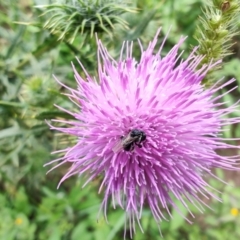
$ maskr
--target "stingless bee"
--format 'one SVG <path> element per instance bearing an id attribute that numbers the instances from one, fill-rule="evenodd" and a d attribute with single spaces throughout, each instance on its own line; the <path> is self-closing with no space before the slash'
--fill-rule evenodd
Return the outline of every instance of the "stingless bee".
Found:
<path id="1" fill-rule="evenodd" d="M 142 146 L 142 144 L 141 143 L 146 140 L 146 134 L 142 131 L 137 129 L 133 129 L 125 136 L 121 136 L 121 141 L 117 143 L 115 147 L 113 149 L 114 152 L 116 153 L 122 150 L 122 149 L 125 151 L 133 151 L 135 146 L 138 146 L 140 149 Z"/>

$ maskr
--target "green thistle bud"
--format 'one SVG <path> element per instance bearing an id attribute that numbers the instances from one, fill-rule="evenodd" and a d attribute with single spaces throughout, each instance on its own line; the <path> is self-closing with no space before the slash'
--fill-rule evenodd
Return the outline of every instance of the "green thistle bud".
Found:
<path id="1" fill-rule="evenodd" d="M 51 34 L 57 35 L 59 40 L 64 40 L 68 41 L 72 43 L 78 34 L 88 33 L 92 37 L 95 32 L 105 32 L 111 35 L 111 29 L 113 29 L 115 23 L 119 23 L 121 27 L 127 28 L 127 22 L 122 19 L 120 15 L 126 12 L 136 12 L 136 10 L 132 8 L 128 7 L 126 1 L 122 0 L 114 0 L 116 1 L 108 0 L 66 0 L 65 4 L 61 4 L 57 3 L 48 5 L 36 6 L 45 10 L 45 12 L 40 16 L 46 15 L 48 18 L 43 27 L 50 30 Z"/>
<path id="2" fill-rule="evenodd" d="M 227 36 L 229 32 L 228 30 L 224 29 L 218 29 L 216 32 L 218 40 L 219 39 L 221 39 Z"/>
<path id="3" fill-rule="evenodd" d="M 198 55 L 204 55 L 205 57 L 202 61 L 198 68 L 200 68 L 205 64 L 209 64 L 213 62 L 217 61 L 231 54 L 230 48 L 232 45 L 232 38 L 239 33 L 236 29 L 236 22 L 238 18 L 240 9 L 240 0 L 213 0 L 208 2 L 209 5 L 205 8 L 204 13 L 204 17 L 200 17 L 200 23 L 197 28 L 197 33 L 196 31 L 195 37 L 199 44 Z M 207 86 L 211 86 L 213 82 L 212 81 L 212 73 L 217 69 L 221 67 L 219 63 L 215 68 L 211 70 L 202 82 Z"/>
<path id="4" fill-rule="evenodd" d="M 52 106 L 54 101 L 54 97 L 49 90 L 52 89 L 56 89 L 56 83 L 53 81 L 48 81 L 48 79 L 43 77 L 41 77 L 35 76 L 31 78 L 25 81 L 25 82 L 22 86 L 20 92 L 20 96 L 22 100 L 22 101 L 26 102 L 29 106 L 44 107 L 51 105 Z"/>
<path id="5" fill-rule="evenodd" d="M 234 3 L 233 1 L 230 5 L 230 6 L 228 10 L 231 11 L 235 11 L 239 9 L 239 3 L 238 3 L 235 1 Z"/>
<path id="6" fill-rule="evenodd" d="M 222 2 L 221 6 L 221 10 L 224 12 L 228 11 L 230 8 L 230 2 L 229 1 L 225 1 L 223 2 Z"/>
<path id="7" fill-rule="evenodd" d="M 213 44 L 213 40 L 206 39 L 204 44 L 205 48 L 210 49 L 211 48 Z"/>
<path id="8" fill-rule="evenodd" d="M 216 36 L 215 31 L 211 30 L 212 29 L 207 29 L 205 35 L 208 39 L 215 39 Z"/>
<path id="9" fill-rule="evenodd" d="M 217 28 L 219 27 L 222 21 L 222 16 L 220 14 L 216 14 L 216 15 L 212 17 L 212 18 L 209 22 L 209 23 L 212 27 L 216 29 Z"/>
<path id="10" fill-rule="evenodd" d="M 212 3 L 213 1 L 213 6 L 218 9 L 220 9 L 221 6 L 223 2 L 223 0 L 213 0 Z"/>

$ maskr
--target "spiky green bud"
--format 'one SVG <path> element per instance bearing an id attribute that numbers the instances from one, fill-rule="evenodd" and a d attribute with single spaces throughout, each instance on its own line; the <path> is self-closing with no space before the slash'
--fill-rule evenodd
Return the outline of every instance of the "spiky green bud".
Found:
<path id="1" fill-rule="evenodd" d="M 206 7 L 204 11 L 204 17 L 200 17 L 200 22 L 197 28 L 197 33 L 196 31 L 195 37 L 199 44 L 199 48 L 197 54 L 206 56 L 205 57 L 199 66 L 200 69 L 203 64 L 208 64 L 213 61 L 214 62 L 223 58 L 231 54 L 230 49 L 232 45 L 232 40 L 233 36 L 237 35 L 236 26 L 237 19 L 240 9 L 240 0 L 213 0 L 209 2 L 209 6 Z M 206 86 L 211 86 L 213 79 L 212 81 L 211 73 L 222 66 L 218 65 L 210 71 L 203 81 Z"/>
<path id="2" fill-rule="evenodd" d="M 23 84 L 20 90 L 20 98 L 26 103 L 30 106 L 38 106 L 45 107 L 49 105 L 53 105 L 54 99 L 54 97 L 49 90 L 52 89 L 56 89 L 56 83 L 52 81 L 48 81 L 47 77 L 42 77 L 34 76 L 31 78 L 26 80 Z"/>
<path id="3" fill-rule="evenodd" d="M 111 35 L 111 29 L 113 29 L 115 23 L 119 23 L 121 27 L 127 28 L 127 22 L 123 20 L 120 15 L 126 12 L 136 12 L 136 10 L 128 6 L 126 1 L 120 0 L 66 0 L 64 4 L 56 3 L 48 5 L 36 6 L 46 11 L 40 16 L 46 15 L 48 18 L 44 24 L 44 28 L 49 29 L 52 34 L 57 35 L 59 40 L 64 40 L 68 41 L 72 43 L 78 34 L 88 33 L 92 37 L 95 32 L 105 32 Z"/>
<path id="4" fill-rule="evenodd" d="M 218 28 L 221 24 L 222 20 L 221 15 L 220 14 L 216 14 L 216 15 L 212 17 L 209 21 L 210 26 L 214 29 Z"/>

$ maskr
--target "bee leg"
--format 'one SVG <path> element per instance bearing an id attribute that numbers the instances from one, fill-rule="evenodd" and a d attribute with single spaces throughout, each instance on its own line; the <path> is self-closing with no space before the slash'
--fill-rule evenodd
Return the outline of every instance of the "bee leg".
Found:
<path id="1" fill-rule="evenodd" d="M 124 146 L 123 149 L 126 151 L 133 151 L 134 150 L 134 146 L 133 143 L 131 143 L 129 144 Z"/>
<path id="2" fill-rule="evenodd" d="M 134 149 L 134 144 L 131 144 L 130 151 L 133 151 Z"/>
<path id="3" fill-rule="evenodd" d="M 138 144 L 140 143 L 136 144 L 138 143 L 135 144 L 140 148 L 142 148 L 142 144 Z"/>

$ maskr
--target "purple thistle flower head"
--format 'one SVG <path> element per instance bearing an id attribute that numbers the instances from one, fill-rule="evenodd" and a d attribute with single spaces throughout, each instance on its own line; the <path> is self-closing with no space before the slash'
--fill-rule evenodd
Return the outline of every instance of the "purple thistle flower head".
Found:
<path id="1" fill-rule="evenodd" d="M 148 205 L 157 223 L 166 218 L 161 209 L 165 209 L 171 217 L 170 207 L 177 208 L 172 196 L 188 208 L 186 200 L 192 203 L 201 211 L 204 203 L 199 195 L 218 197 L 209 192 L 209 186 L 203 178 L 205 173 L 214 176 L 211 169 L 216 167 L 226 169 L 234 170 L 238 156 L 227 157 L 218 155 L 215 150 L 234 148 L 234 146 L 223 142 L 221 135 L 223 126 L 234 123 L 239 122 L 238 118 L 222 118 L 227 114 L 235 111 L 236 105 L 229 108 L 224 108 L 220 100 L 223 96 L 213 96 L 219 89 L 233 82 L 234 79 L 222 84 L 222 80 L 209 89 L 205 89 L 201 82 L 207 72 L 213 65 L 196 70 L 203 57 L 195 55 L 196 48 L 186 60 L 179 61 L 181 56 L 178 51 L 185 38 L 181 38 L 166 56 L 161 57 L 161 52 L 165 39 L 155 55 L 154 51 L 160 29 L 145 51 L 139 41 L 142 56 L 138 62 L 132 55 L 132 43 L 124 43 L 121 52 L 119 60 L 114 60 L 98 39 L 98 81 L 91 77 L 80 63 L 86 75 L 86 79 L 82 78 L 73 66 L 74 75 L 78 85 L 78 90 L 72 89 L 60 83 L 70 91 L 69 97 L 79 106 L 79 111 L 75 113 L 67 112 L 74 116 L 77 121 L 68 121 L 54 120 L 71 125 L 66 128 L 51 126 L 51 128 L 78 137 L 78 141 L 75 145 L 64 150 L 65 154 L 58 166 L 69 161 L 72 165 L 60 183 L 75 174 L 88 176 L 84 186 L 98 176 L 103 176 L 99 191 L 104 191 L 104 196 L 101 208 L 106 216 L 108 198 L 111 198 L 113 206 L 119 205 L 126 212 L 130 227 L 130 232 L 135 231 L 135 222 L 140 223 L 143 206 Z"/>

